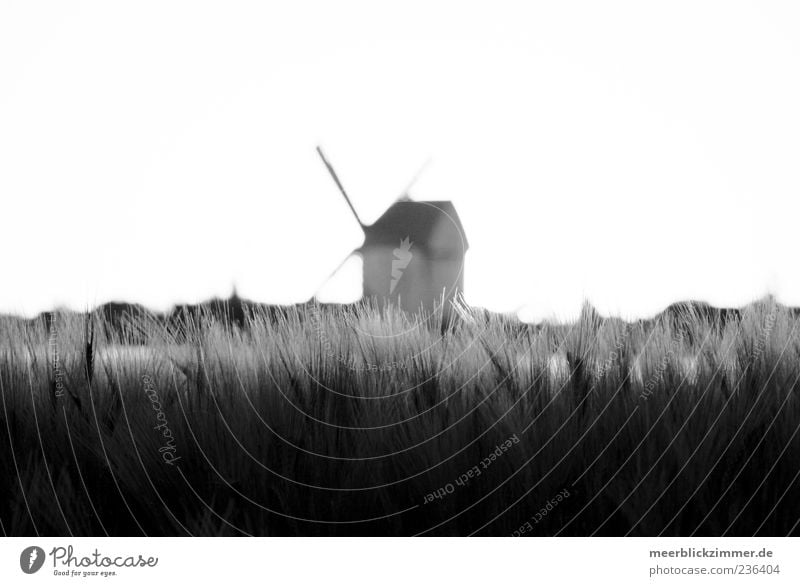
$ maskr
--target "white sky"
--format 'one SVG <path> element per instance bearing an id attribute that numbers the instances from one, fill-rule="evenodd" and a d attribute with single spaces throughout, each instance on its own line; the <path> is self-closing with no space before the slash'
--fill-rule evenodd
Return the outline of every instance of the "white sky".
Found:
<path id="1" fill-rule="evenodd" d="M 390 8 L 374 1 L 208 2 L 39 2 L 27 0 L 0 4 L 0 311 L 34 313 L 60 304 L 80 308 L 115 299 L 141 302 L 154 308 L 230 294 L 234 282 L 242 296 L 276 304 L 304 301 L 361 240 L 361 233 L 313 149 L 322 144 L 364 219 L 376 219 L 430 157 L 431 163 L 411 192 L 416 199 L 453 199 L 471 242 L 464 271 L 467 301 L 499 311 L 519 310 L 524 319 L 573 316 L 585 298 L 605 313 L 644 317 L 677 300 L 692 298 L 736 306 L 771 292 L 785 303 L 800 304 L 800 272 L 796 263 L 800 164 L 800 4 L 792 1 L 552 2 L 405 1 Z M 360 290 L 357 262 L 340 279 L 342 300 Z"/>

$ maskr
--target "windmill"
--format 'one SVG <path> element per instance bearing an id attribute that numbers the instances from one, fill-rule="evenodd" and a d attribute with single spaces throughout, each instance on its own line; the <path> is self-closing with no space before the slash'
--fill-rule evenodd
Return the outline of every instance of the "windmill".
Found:
<path id="1" fill-rule="evenodd" d="M 359 254 L 363 262 L 363 298 L 376 302 L 380 305 L 393 304 L 410 313 L 432 313 L 439 304 L 448 318 L 450 311 L 450 301 L 463 290 L 463 277 L 464 257 L 469 245 L 454 205 L 449 201 L 413 201 L 407 196 L 408 188 L 374 223 L 367 225 L 360 218 L 337 175 L 321 149 L 317 147 L 318 152 L 364 234 L 364 243 L 350 254 Z"/>

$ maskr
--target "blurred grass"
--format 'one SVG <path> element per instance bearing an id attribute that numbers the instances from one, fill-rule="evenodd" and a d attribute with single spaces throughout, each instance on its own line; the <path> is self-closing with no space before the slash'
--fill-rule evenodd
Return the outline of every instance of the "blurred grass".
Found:
<path id="1" fill-rule="evenodd" d="M 443 329 L 389 309 L 306 306 L 275 315 L 254 310 L 241 327 L 202 311 L 176 328 L 142 315 L 121 327 L 108 327 L 101 315 L 55 314 L 50 322 L 0 321 L 0 523 L 5 535 L 452 535 L 513 533 L 565 487 L 570 495 L 527 533 L 544 535 L 796 535 L 798 518 L 800 333 L 794 312 L 767 299 L 743 309 L 740 319 L 719 321 L 693 313 L 634 323 L 602 318 L 587 307 L 577 323 L 529 326 L 460 305 L 457 319 Z M 164 462 L 158 415 L 145 392 L 144 376 L 150 379 L 180 459 L 171 465 Z M 462 487 L 454 482 L 515 434 L 520 440 Z M 450 483 L 453 492 L 424 505 L 425 497 Z M 58 368 L 67 392 L 55 397 L 53 380 Z"/>

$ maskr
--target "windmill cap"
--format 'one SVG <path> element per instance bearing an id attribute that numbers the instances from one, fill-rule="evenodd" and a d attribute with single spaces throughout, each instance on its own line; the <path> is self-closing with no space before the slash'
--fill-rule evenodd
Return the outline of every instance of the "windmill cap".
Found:
<path id="1" fill-rule="evenodd" d="M 455 207 L 451 201 L 423 201 L 399 200 L 391 206 L 373 223 L 364 227 L 365 237 L 364 243 L 359 250 L 378 245 L 396 246 L 407 237 L 417 247 L 426 249 L 433 255 L 452 256 L 463 255 L 469 246 L 466 235 Z"/>

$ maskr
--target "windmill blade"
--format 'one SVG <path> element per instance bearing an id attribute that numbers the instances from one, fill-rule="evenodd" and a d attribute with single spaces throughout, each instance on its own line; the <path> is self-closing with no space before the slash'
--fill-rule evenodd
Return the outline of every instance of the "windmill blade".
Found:
<path id="1" fill-rule="evenodd" d="M 432 160 L 430 156 L 422 165 L 420 168 L 398 198 L 398 200 L 409 198 L 409 192 L 410 190 L 430 164 Z"/>
<path id="2" fill-rule="evenodd" d="M 335 171 L 323 152 L 320 146 L 317 146 L 316 149 L 326 167 L 351 210 L 356 220 L 361 227 L 365 228 L 364 224 L 361 220 L 344 188 L 341 183 Z"/>
<path id="3" fill-rule="evenodd" d="M 338 265 L 320 284 L 316 289 L 313 294 L 309 301 L 316 301 L 319 293 L 326 284 L 330 281 L 332 277 L 338 273 L 341 269 L 353 255 L 356 251 L 353 251 L 346 256 Z"/>

